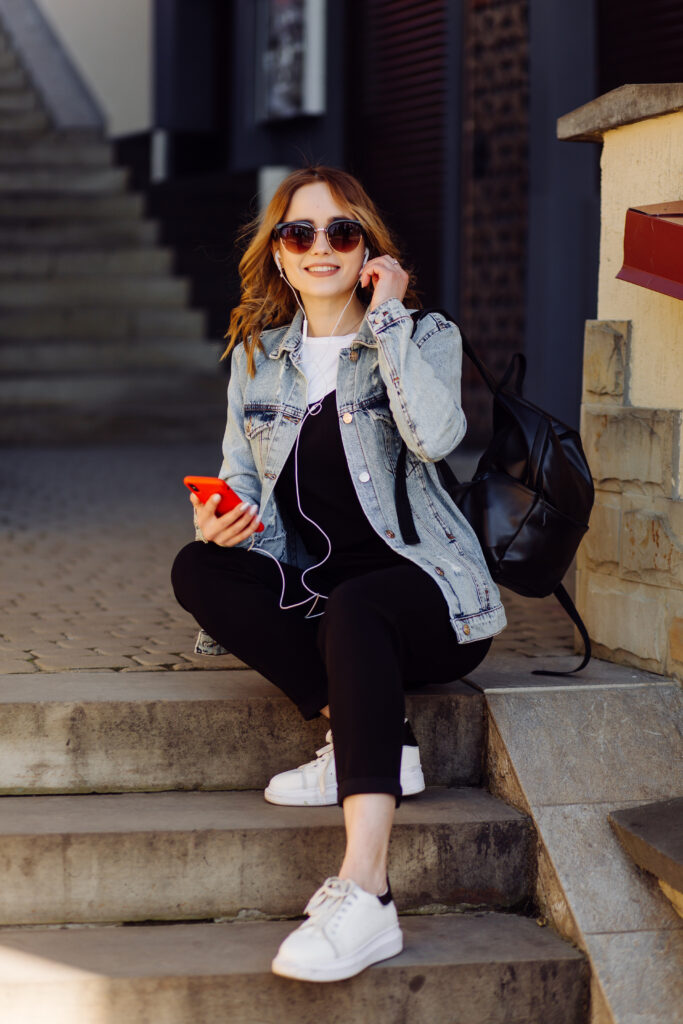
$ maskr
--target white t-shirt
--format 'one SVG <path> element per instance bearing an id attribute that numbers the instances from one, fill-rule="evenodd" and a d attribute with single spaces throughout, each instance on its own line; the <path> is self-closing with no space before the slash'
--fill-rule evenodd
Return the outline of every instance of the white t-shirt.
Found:
<path id="1" fill-rule="evenodd" d="M 339 354 L 342 349 L 350 347 L 356 336 L 355 332 L 341 336 L 307 337 L 302 344 L 300 367 L 307 377 L 308 383 L 308 404 L 313 404 L 323 399 L 327 394 L 335 389 Z"/>

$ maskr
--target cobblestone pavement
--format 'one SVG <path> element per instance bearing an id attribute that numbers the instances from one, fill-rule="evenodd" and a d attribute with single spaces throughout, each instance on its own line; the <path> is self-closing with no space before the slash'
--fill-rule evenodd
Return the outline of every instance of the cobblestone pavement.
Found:
<path id="1" fill-rule="evenodd" d="M 181 478 L 188 473 L 215 474 L 220 462 L 219 445 L 205 444 L 165 446 L 101 446 L 90 448 L 0 449 L 0 674 L 102 669 L 123 671 L 225 668 L 242 664 L 230 655 L 210 658 L 192 653 L 197 625 L 174 601 L 168 574 L 176 551 L 193 537 L 191 509 Z M 529 601 L 505 591 L 503 596 L 510 626 L 495 640 L 492 653 L 565 654 L 572 650 L 574 629 L 553 598 Z"/>

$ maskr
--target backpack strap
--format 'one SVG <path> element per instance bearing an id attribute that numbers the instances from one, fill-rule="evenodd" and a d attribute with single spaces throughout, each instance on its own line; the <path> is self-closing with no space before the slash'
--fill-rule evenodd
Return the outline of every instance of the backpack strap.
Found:
<path id="1" fill-rule="evenodd" d="M 570 617 L 578 629 L 584 644 L 584 655 L 580 664 L 570 671 L 532 670 L 532 674 L 547 676 L 566 676 L 582 670 L 587 665 L 591 658 L 591 645 L 589 636 L 586 628 L 570 596 L 561 583 L 553 592 L 556 598 Z"/>
<path id="2" fill-rule="evenodd" d="M 407 493 L 406 468 L 407 447 L 405 441 L 402 441 L 396 467 L 395 486 L 395 502 L 399 527 L 404 543 L 411 545 L 419 543 L 419 537 L 417 533 Z"/>

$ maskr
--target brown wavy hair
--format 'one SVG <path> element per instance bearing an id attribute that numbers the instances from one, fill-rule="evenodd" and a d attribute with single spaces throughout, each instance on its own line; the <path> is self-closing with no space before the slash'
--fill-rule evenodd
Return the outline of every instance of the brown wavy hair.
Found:
<path id="1" fill-rule="evenodd" d="M 319 182 L 327 184 L 334 199 L 363 225 L 364 239 L 371 258 L 385 253 L 403 262 L 397 244 L 374 204 L 358 180 L 348 173 L 332 167 L 318 165 L 303 168 L 290 173 L 279 185 L 265 211 L 248 223 L 238 237 L 238 242 L 248 243 L 239 264 L 241 283 L 241 303 L 232 310 L 228 330 L 225 335 L 228 345 L 221 358 L 225 358 L 239 342 L 243 342 L 247 355 L 248 372 L 253 377 L 255 373 L 254 355 L 257 348 L 263 351 L 260 335 L 264 329 L 289 324 L 298 309 L 293 293 L 281 277 L 273 260 L 271 247 L 274 225 L 284 220 L 293 195 L 302 186 Z M 410 276 L 405 303 L 416 308 L 421 305 L 415 292 L 415 281 L 412 269 L 405 267 Z M 357 292 L 361 301 L 369 305 L 372 295 L 372 285 Z"/>

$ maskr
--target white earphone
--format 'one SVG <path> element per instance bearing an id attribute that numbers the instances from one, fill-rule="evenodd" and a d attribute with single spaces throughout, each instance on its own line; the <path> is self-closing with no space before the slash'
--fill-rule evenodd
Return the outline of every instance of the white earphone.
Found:
<path id="1" fill-rule="evenodd" d="M 366 246 L 365 250 L 362 265 L 362 267 L 364 267 L 369 258 L 369 250 Z"/>
<path id="2" fill-rule="evenodd" d="M 274 258 L 279 271 L 281 276 L 283 275 L 283 271 L 281 259 L 279 252 L 275 251 Z"/>

